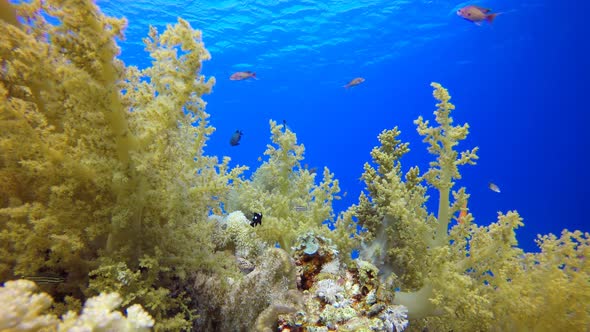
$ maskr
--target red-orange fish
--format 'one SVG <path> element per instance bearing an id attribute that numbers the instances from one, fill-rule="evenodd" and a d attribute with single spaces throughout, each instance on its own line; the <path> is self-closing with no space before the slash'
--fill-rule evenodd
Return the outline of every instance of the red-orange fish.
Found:
<path id="1" fill-rule="evenodd" d="M 343 87 L 348 88 L 359 85 L 365 81 L 365 79 L 361 77 L 358 77 L 353 79 L 348 83 Z"/>
<path id="2" fill-rule="evenodd" d="M 249 78 L 257 79 L 256 74 L 255 72 L 249 71 L 241 71 L 233 73 L 230 77 L 230 80 L 242 80 L 251 79 Z"/>
<path id="3" fill-rule="evenodd" d="M 457 222 L 460 223 L 460 224 L 464 222 L 467 215 L 467 202 L 465 202 L 462 207 L 459 214 L 459 217 L 457 218 Z"/>
<path id="4" fill-rule="evenodd" d="M 495 18 L 500 13 L 489 13 L 492 11 L 489 9 L 474 5 L 469 5 L 457 10 L 457 15 L 461 17 L 478 25 L 481 25 L 483 21 L 487 21 L 488 23 L 492 23 Z"/>

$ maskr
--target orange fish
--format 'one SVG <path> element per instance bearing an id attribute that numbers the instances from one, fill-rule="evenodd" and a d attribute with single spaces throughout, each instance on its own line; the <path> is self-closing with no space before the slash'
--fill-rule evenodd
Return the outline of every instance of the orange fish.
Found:
<path id="1" fill-rule="evenodd" d="M 465 202 L 462 207 L 460 211 L 459 217 L 457 219 L 458 223 L 461 224 L 464 222 L 467 215 L 467 202 Z"/>
<path id="2" fill-rule="evenodd" d="M 469 5 L 457 10 L 457 15 L 465 19 L 478 25 L 481 25 L 483 21 L 487 21 L 488 23 L 492 23 L 495 18 L 500 13 L 489 13 L 492 11 L 489 9 L 474 5 Z"/>
<path id="3" fill-rule="evenodd" d="M 365 79 L 361 77 L 358 77 L 353 79 L 348 83 L 343 87 L 348 88 L 359 85 L 365 81 Z"/>
<path id="4" fill-rule="evenodd" d="M 230 77 L 230 80 L 242 80 L 251 79 L 249 78 L 257 79 L 256 74 L 255 72 L 249 71 L 241 71 L 233 73 Z"/>

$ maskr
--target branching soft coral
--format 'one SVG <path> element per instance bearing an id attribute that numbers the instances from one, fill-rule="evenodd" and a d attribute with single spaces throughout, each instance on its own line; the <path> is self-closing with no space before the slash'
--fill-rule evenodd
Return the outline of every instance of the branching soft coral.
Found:
<path id="1" fill-rule="evenodd" d="M 545 331 L 582 331 L 590 326 L 590 265 L 588 259 L 590 252 L 590 234 L 577 231 L 571 232 L 564 229 L 559 237 L 552 234 L 538 237 L 537 243 L 541 249 L 541 253 L 527 253 L 508 268 L 503 270 L 496 269 L 498 275 L 495 289 L 497 293 L 495 297 L 501 305 L 493 306 L 494 316 L 498 319 L 495 326 L 498 331 L 512 330 Z M 524 301 L 514 301 L 515 297 Z"/>
<path id="2" fill-rule="evenodd" d="M 361 195 L 359 205 L 354 208 L 360 224 L 368 230 L 365 240 L 371 240 L 363 251 L 377 263 L 385 274 L 394 271 L 393 280 L 403 292 L 396 292 L 395 302 L 408 308 L 413 330 L 419 329 L 470 331 L 476 330 L 521 331 L 585 330 L 590 322 L 590 308 L 587 304 L 590 297 L 590 268 L 587 260 L 589 249 L 589 234 L 564 231 L 560 239 L 552 235 L 539 238 L 540 254 L 526 254 L 517 247 L 515 230 L 523 225 L 518 213 L 499 214 L 497 222 L 484 226 L 475 225 L 469 212 L 449 230 L 452 215 L 464 208 L 469 197 L 464 188 L 451 193 L 455 180 L 461 178 L 457 166 L 475 163 L 477 148 L 459 153 L 454 149 L 467 136 L 469 125 L 453 126 L 450 114 L 454 107 L 446 90 L 434 82 L 434 97 L 438 100 L 434 127 L 420 117 L 416 122 L 418 131 L 429 145 L 429 152 L 436 156 L 428 171 L 421 177 L 417 169 L 411 169 L 403 180 L 398 159 L 409 150 L 397 140 L 398 130 L 386 131 L 380 135 L 381 147 L 373 150 L 372 157 L 379 166 L 377 170 L 367 165 L 363 176 L 370 196 Z M 437 217 L 426 214 L 424 207 L 424 189 L 420 184 L 422 178 L 439 192 Z"/>
<path id="3" fill-rule="evenodd" d="M 423 175 L 426 181 L 438 190 L 439 196 L 439 204 L 437 216 L 437 224 L 434 236 L 434 246 L 446 245 L 448 241 L 447 236 L 448 226 L 454 211 L 450 210 L 450 191 L 454 184 L 454 179 L 462 179 L 457 166 L 468 164 L 474 165 L 478 158 L 477 153 L 478 148 L 464 151 L 459 154 L 454 148 L 467 137 L 469 125 L 453 126 L 453 118 L 449 115 L 455 107 L 450 101 L 450 95 L 439 83 L 431 83 L 434 89 L 433 96 L 440 102 L 435 105 L 439 108 L 434 113 L 437 127 L 429 127 L 429 121 L 419 117 L 415 122 L 418 126 L 417 130 L 420 135 L 425 136 L 424 141 L 429 144 L 428 151 L 438 157 L 430 163 L 430 169 Z"/>
<path id="4" fill-rule="evenodd" d="M 373 161 L 377 166 L 377 170 L 367 162 L 364 167 L 365 171 L 362 178 L 367 185 L 368 196 L 361 192 L 358 206 L 351 207 L 366 232 L 361 234 L 365 245 L 360 255 L 366 259 L 371 260 L 380 268 L 382 274 L 386 279 L 393 273 L 401 287 L 412 289 L 419 288 L 422 284 L 424 271 L 428 268 L 429 261 L 416 258 L 426 256 L 426 247 L 432 240 L 431 235 L 434 222 L 428 216 L 424 206 L 426 188 L 420 184 L 419 168 L 411 168 L 404 176 L 401 169 L 400 158 L 409 151 L 408 144 L 401 142 L 398 138 L 400 131 L 395 127 L 393 130 L 385 130 L 378 136 L 381 146 L 372 150 L 371 154 Z"/>
<path id="5" fill-rule="evenodd" d="M 104 16 L 92 1 L 52 0 L 11 5 L 2 0 L 2 7 L 11 9 L 0 16 L 2 72 L 0 76 L 0 253 L 0 280 L 48 274 L 58 275 L 66 280 L 52 288 L 54 298 L 62 298 L 67 294 L 82 299 L 106 290 L 119 290 L 125 304 L 142 303 L 158 318 L 158 327 L 189 328 L 190 312 L 179 291 L 170 290 L 185 281 L 188 273 L 199 269 L 224 273 L 210 239 L 213 229 L 207 218 L 211 210 L 220 210 L 230 189 L 228 184 L 243 168 L 229 169 L 229 157 L 222 160 L 204 155 L 204 147 L 214 128 L 210 126 L 202 95 L 210 92 L 215 79 L 200 76 L 201 62 L 210 58 L 201 41 L 201 34 L 182 20 L 161 34 L 152 28 L 145 43 L 154 61 L 152 66 L 143 70 L 126 66 L 115 58 L 119 51 L 114 38 L 121 38 L 125 21 Z M 165 325 L 170 315 L 185 322 Z M 15 23 L 10 13 L 14 13 L 21 23 Z"/>
<path id="6" fill-rule="evenodd" d="M 5 280 L 14 276 L 34 275 L 44 270 L 59 274 L 71 272 L 68 277 L 72 283 L 62 285 L 61 291 L 80 296 L 78 282 L 82 281 L 93 264 L 89 262 L 97 245 L 104 241 L 111 214 L 113 196 L 111 179 L 106 172 L 123 167 L 117 155 L 118 147 L 124 139 L 117 128 L 125 127 L 127 113 L 117 104 L 118 92 L 112 88 L 118 77 L 105 77 L 106 73 L 116 73 L 121 66 L 111 58 L 118 52 L 114 40 L 125 22 L 102 17 L 93 4 L 82 2 L 35 2 L 16 6 L 16 11 L 26 24 L 15 26 L 0 20 L 4 33 L 0 43 L 0 51 L 3 55 L 3 73 L 0 77 L 1 135 L 0 175 L 5 186 L 1 190 L 0 229 L 0 244 L 4 259 L 0 277 Z M 67 22 L 51 26 L 44 18 L 43 14 L 55 16 Z M 115 128 L 107 115 L 118 114 L 121 121 Z M 28 93 L 33 87 L 43 87 L 38 99 Z M 68 29 L 74 25 L 84 26 L 79 33 L 71 33 Z M 80 60 L 95 55 L 92 62 L 81 66 Z M 110 54 L 110 58 L 100 57 L 99 53 Z M 101 27 L 106 31 L 98 37 Z M 61 12 L 61 6 L 68 7 Z"/>
<path id="7" fill-rule="evenodd" d="M 333 222 L 334 216 L 332 205 L 333 199 L 339 199 L 338 192 L 340 191 L 338 182 L 326 167 L 323 171 L 323 179 L 319 184 L 315 184 L 315 173 L 301 166 L 300 162 L 303 160 L 304 146 L 297 144 L 296 134 L 283 125 L 277 125 L 272 119 L 270 123 L 272 144 L 267 146 L 265 154 L 269 158 L 254 173 L 251 181 L 245 180 L 238 181 L 227 207 L 229 211 L 240 210 L 247 214 L 258 212 L 263 213 L 263 223 L 261 227 L 256 227 L 257 234 L 265 241 L 271 244 L 279 243 L 282 248 L 289 251 L 296 238 L 307 231 L 313 231 L 329 236 L 329 228 L 322 223 L 327 222 Z"/>

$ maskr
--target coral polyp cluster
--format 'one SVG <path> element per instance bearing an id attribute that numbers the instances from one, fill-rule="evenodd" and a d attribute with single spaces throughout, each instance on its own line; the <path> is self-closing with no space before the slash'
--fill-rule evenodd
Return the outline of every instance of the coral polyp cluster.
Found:
<path id="1" fill-rule="evenodd" d="M 393 304 L 394 292 L 379 281 L 379 269 L 370 263 L 362 260 L 356 260 L 349 265 L 340 262 L 339 252 L 329 239 L 308 233 L 299 238 L 293 255 L 297 272 L 297 282 L 298 290 L 302 292 L 302 305 L 297 312 L 279 316 L 279 330 L 284 331 L 402 331 L 408 324 L 407 311 L 404 307 Z"/>

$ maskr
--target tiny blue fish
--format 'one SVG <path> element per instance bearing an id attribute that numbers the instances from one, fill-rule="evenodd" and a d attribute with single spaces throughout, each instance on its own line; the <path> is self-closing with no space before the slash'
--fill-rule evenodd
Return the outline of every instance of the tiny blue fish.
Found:
<path id="1" fill-rule="evenodd" d="M 243 134 L 244 133 L 240 130 L 236 130 L 230 139 L 230 144 L 231 146 L 235 146 L 239 145 L 239 143 Z"/>

